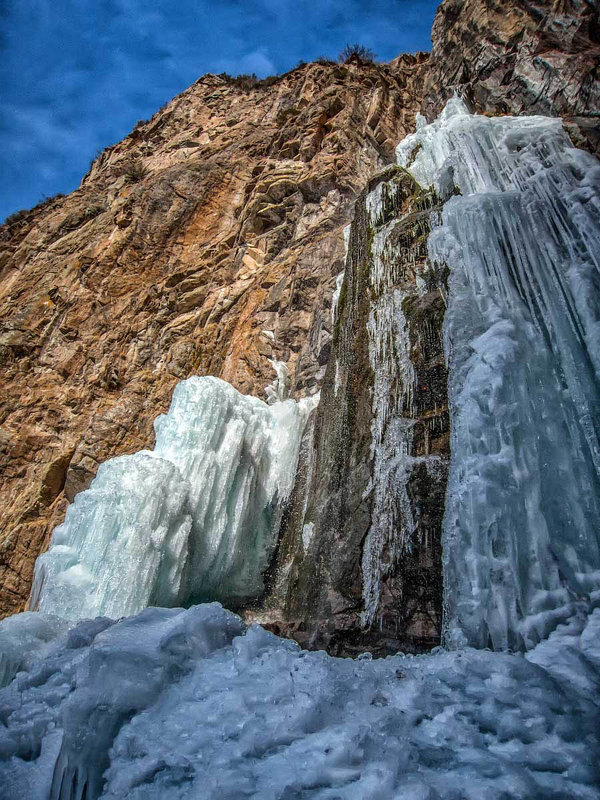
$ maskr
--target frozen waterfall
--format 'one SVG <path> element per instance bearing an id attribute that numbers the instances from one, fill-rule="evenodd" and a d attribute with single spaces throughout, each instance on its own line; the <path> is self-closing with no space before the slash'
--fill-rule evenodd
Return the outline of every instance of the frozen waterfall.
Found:
<path id="1" fill-rule="evenodd" d="M 324 800 L 438 799 L 599 800 L 600 607 L 599 492 L 600 164 L 572 146 L 557 119 L 472 116 L 454 99 L 439 119 L 402 142 L 397 155 L 419 181 L 447 200 L 439 217 L 427 205 L 429 265 L 413 270 L 416 288 L 436 262 L 450 267 L 445 328 L 452 421 L 451 464 L 444 533 L 447 642 L 458 648 L 415 656 L 340 658 L 305 650 L 209 602 L 182 608 L 147 608 L 219 598 L 233 604 L 261 591 L 283 503 L 291 491 L 304 421 L 317 400 L 285 401 L 286 373 L 279 361 L 266 404 L 215 378 L 191 378 L 177 385 L 169 412 L 156 420 L 156 448 L 102 464 L 90 488 L 78 495 L 36 566 L 32 603 L 46 613 L 23 613 L 0 622 L 0 683 L 11 681 L 0 693 L 0 797 L 30 800 L 148 800 L 320 798 Z M 411 412 L 416 381 L 402 287 L 390 267 L 393 241 L 379 212 L 381 193 L 373 192 L 367 202 L 374 235 L 371 280 L 376 292 L 367 329 L 374 383 L 372 430 L 377 487 L 363 570 L 366 623 L 375 616 L 381 571 L 408 551 L 412 523 L 405 480 L 417 457 L 411 455 Z M 396 543 L 384 538 L 397 527 L 391 502 L 399 501 L 403 518 Z M 490 644 L 497 648 L 527 648 L 526 654 L 472 649 Z M 306 546 L 315 532 L 309 522 L 301 532 Z"/>
<path id="2" fill-rule="evenodd" d="M 147 606 L 173 606 L 206 599 L 220 599 L 232 605 L 262 592 L 262 577 L 274 545 L 281 507 L 292 489 L 303 424 L 313 401 L 265 403 L 254 397 L 242 395 L 224 381 L 211 377 L 193 377 L 177 385 L 169 411 L 155 420 L 156 442 L 154 450 L 114 458 L 101 465 L 91 487 L 77 496 L 67 512 L 65 522 L 54 530 L 49 550 L 37 559 L 31 606 L 69 621 L 102 615 L 114 618 L 137 613 Z"/>
<path id="3" fill-rule="evenodd" d="M 442 198 L 455 194 L 444 205 L 441 221 L 429 238 L 430 259 L 450 267 L 448 306 L 445 323 L 452 428 L 450 472 L 443 541 L 447 642 L 499 648 L 530 648 L 571 614 L 577 597 L 600 598 L 600 165 L 594 157 L 573 147 L 559 119 L 540 117 L 488 117 L 469 114 L 463 103 L 455 97 L 432 125 L 420 119 L 417 131 L 398 146 L 398 159 L 423 186 L 434 185 Z"/>

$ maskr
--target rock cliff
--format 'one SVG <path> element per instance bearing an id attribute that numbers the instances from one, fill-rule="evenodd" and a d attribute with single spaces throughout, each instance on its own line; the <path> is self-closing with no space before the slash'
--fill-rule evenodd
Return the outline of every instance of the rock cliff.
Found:
<path id="1" fill-rule="evenodd" d="M 284 623 L 275 622 L 274 630 L 291 634 L 307 646 L 324 647 L 339 655 L 355 654 L 366 647 L 374 653 L 427 649 L 439 643 L 442 611 L 441 534 L 449 448 L 447 386 L 442 337 L 445 296 L 445 274 L 428 269 L 427 250 L 430 217 L 441 207 L 434 192 L 422 189 L 407 171 L 393 165 L 371 180 L 357 202 L 349 236 L 345 278 L 336 309 L 332 355 L 324 381 L 321 399 L 299 468 L 300 475 L 288 523 L 284 527 L 278 561 L 275 607 L 283 609 Z"/>
<path id="2" fill-rule="evenodd" d="M 394 146 L 411 128 L 419 104 L 426 55 L 402 57 L 392 65 L 318 64 L 304 65 L 282 77 L 259 82 L 207 75 L 95 161 L 78 190 L 17 216 L 2 228 L 0 264 L 0 356 L 2 363 L 0 466 L 3 476 L 0 498 L 0 614 L 22 609 L 29 592 L 33 563 L 74 494 L 88 485 L 100 462 L 115 454 L 131 452 L 152 442 L 152 419 L 167 408 L 175 382 L 194 373 L 221 376 L 241 391 L 261 396 L 274 376 L 271 358 L 287 363 L 293 397 L 316 391 L 325 371 L 332 339 L 329 308 L 336 274 L 343 268 L 342 228 L 351 220 L 354 199 L 371 174 L 392 160 Z"/>
<path id="3" fill-rule="evenodd" d="M 418 649 L 438 640 L 441 613 L 439 536 L 448 450 L 446 391 L 441 345 L 444 282 L 433 283 L 426 301 L 412 296 L 424 235 L 413 216 L 435 206 L 394 172 L 371 179 L 394 161 L 394 147 L 413 127 L 417 110 L 433 116 L 452 92 L 459 90 L 477 110 L 489 113 L 538 113 L 564 116 L 577 143 L 598 150 L 598 8 L 585 1 L 492 3 L 481 0 L 445 0 L 435 18 L 432 55 L 400 56 L 388 64 L 311 64 L 262 82 L 207 75 L 96 159 L 76 192 L 14 216 L 0 231 L 0 357 L 2 364 L 0 403 L 0 615 L 22 609 L 29 594 L 33 563 L 76 492 L 88 485 L 101 461 L 151 444 L 153 417 L 166 409 L 176 381 L 193 374 L 216 374 L 243 391 L 261 396 L 273 377 L 271 359 L 287 363 L 294 398 L 323 389 L 321 407 L 308 426 L 296 489 L 283 530 L 266 605 L 277 627 L 343 653 L 365 646 L 397 649 L 399 641 Z M 389 558 L 389 543 L 380 543 L 382 612 L 376 633 L 363 634 L 364 542 L 371 530 L 374 498 L 365 491 L 375 467 L 371 451 L 374 380 L 368 346 L 370 304 L 380 296 L 366 276 L 375 229 L 366 218 L 364 186 L 393 185 L 392 215 L 385 218 L 407 236 L 408 256 L 383 294 L 399 284 L 410 331 L 415 390 L 409 404 L 403 401 L 402 374 L 391 389 L 402 418 L 409 416 L 416 426 L 411 455 L 438 460 L 435 474 L 426 463 L 414 474 L 409 497 L 419 533 L 428 530 L 426 545 L 409 559 Z M 330 307 L 337 276 L 344 268 L 343 230 L 353 218 L 349 264 L 335 327 Z M 310 521 L 320 532 L 303 552 L 304 503 L 314 512 Z"/>
<path id="4" fill-rule="evenodd" d="M 446 0 L 438 9 L 432 31 L 433 50 L 425 106 L 430 117 L 439 110 L 442 103 L 457 90 L 478 112 L 562 116 L 577 145 L 597 153 L 600 148 L 599 120 L 600 116 L 600 31 L 598 3 L 593 0 L 520 0 L 511 4 L 497 0 Z"/>

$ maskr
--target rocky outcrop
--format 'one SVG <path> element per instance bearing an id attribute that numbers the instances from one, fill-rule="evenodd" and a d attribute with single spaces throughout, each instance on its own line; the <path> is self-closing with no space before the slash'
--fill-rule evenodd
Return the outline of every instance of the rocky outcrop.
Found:
<path id="1" fill-rule="evenodd" d="M 441 535 L 449 440 L 446 372 L 442 340 L 445 282 L 443 270 L 433 270 L 426 259 L 430 216 L 440 208 L 434 193 L 421 189 L 407 171 L 393 166 L 371 181 L 358 202 L 350 233 L 345 275 L 336 312 L 332 354 L 313 428 L 307 434 L 296 491 L 280 545 L 274 594 L 266 604 L 281 608 L 283 620 L 260 619 L 277 632 L 292 635 L 308 647 L 324 647 L 337 655 L 354 655 L 367 647 L 374 654 L 425 650 L 439 643 L 442 611 Z"/>
<path id="2" fill-rule="evenodd" d="M 342 229 L 351 219 L 355 197 L 372 173 L 393 159 L 394 144 L 410 129 L 419 106 L 425 57 L 408 56 L 391 65 L 317 64 L 303 66 L 280 78 L 259 82 L 207 75 L 95 161 L 78 191 L 17 215 L 0 232 L 0 471 L 0 615 L 22 608 L 29 592 L 33 563 L 76 492 L 88 486 L 101 460 L 152 444 L 152 419 L 167 408 L 175 382 L 192 374 L 212 374 L 226 379 L 241 391 L 262 396 L 273 375 L 270 358 L 287 363 L 293 397 L 316 391 L 326 369 L 332 338 L 329 309 L 336 274 L 343 268 Z"/>
<path id="3" fill-rule="evenodd" d="M 523 0 L 508 4 L 499 0 L 445 0 L 438 9 L 432 31 L 433 51 L 425 106 L 431 120 L 438 112 L 445 101 L 457 90 L 478 112 L 519 114 L 537 114 L 563 117 L 577 145 L 598 154 L 600 149 L 600 5 L 593 0 Z"/>

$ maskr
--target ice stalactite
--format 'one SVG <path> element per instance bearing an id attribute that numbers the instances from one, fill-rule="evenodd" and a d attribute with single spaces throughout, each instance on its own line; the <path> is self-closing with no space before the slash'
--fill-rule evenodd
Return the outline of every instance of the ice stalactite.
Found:
<path id="1" fill-rule="evenodd" d="M 288 399 L 290 382 L 286 362 L 275 360 L 269 360 L 276 374 L 276 378 L 265 389 L 265 393 L 267 397 L 267 403 L 272 404 Z"/>
<path id="2" fill-rule="evenodd" d="M 456 195 L 446 202 L 440 224 L 429 239 L 430 260 L 450 268 L 448 306 L 445 324 L 452 426 L 450 471 L 445 518 L 444 547 L 446 634 L 448 643 L 503 648 L 530 648 L 572 613 L 575 599 L 587 596 L 600 597 L 600 164 L 592 156 L 574 148 L 558 119 L 539 117 L 486 117 L 469 114 L 461 100 L 453 99 L 435 122 L 427 126 L 421 118 L 417 132 L 399 144 L 398 158 L 423 185 L 434 184 L 440 193 Z"/>
<path id="3" fill-rule="evenodd" d="M 268 405 L 257 398 L 242 395 L 225 382 L 213 377 L 195 377 L 181 382 L 175 390 L 169 412 L 155 420 L 156 442 L 154 450 L 114 458 L 101 465 L 89 489 L 79 494 L 67 512 L 65 522 L 54 530 L 49 550 L 37 559 L 31 606 L 69 620 L 105 615 L 113 618 L 136 613 L 148 605 L 171 606 L 214 598 L 232 604 L 262 593 L 262 576 L 274 546 L 281 510 L 292 488 L 302 428 L 313 402 L 289 400 Z"/>

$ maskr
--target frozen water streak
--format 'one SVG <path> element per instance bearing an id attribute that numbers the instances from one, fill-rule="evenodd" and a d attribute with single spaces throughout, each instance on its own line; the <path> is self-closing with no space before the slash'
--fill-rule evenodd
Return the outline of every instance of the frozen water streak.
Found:
<path id="1" fill-rule="evenodd" d="M 370 527 L 363 546 L 362 564 L 364 609 L 360 618 L 364 627 L 375 622 L 379 606 L 384 576 L 390 574 L 403 555 L 411 550 L 417 528 L 408 489 L 410 478 L 416 466 L 423 465 L 433 474 L 438 470 L 439 458 L 430 456 L 414 456 L 413 433 L 415 422 L 413 403 L 416 374 L 411 358 L 411 344 L 403 304 L 410 292 L 399 287 L 396 265 L 399 261 L 405 265 L 411 253 L 398 254 L 391 236 L 398 220 L 381 225 L 385 191 L 394 191 L 393 181 L 390 188 L 382 182 L 365 198 L 370 227 L 374 230 L 371 246 L 371 279 L 373 299 L 367 324 L 370 361 L 374 377 L 371 455 L 373 459 L 373 477 L 369 490 L 374 493 Z"/>

